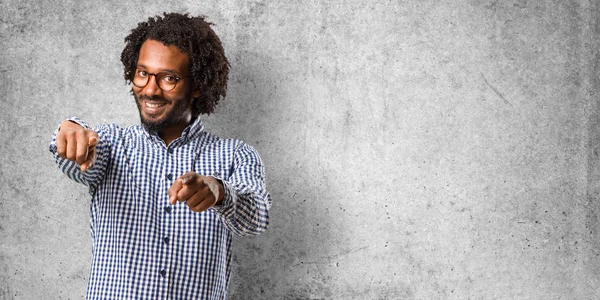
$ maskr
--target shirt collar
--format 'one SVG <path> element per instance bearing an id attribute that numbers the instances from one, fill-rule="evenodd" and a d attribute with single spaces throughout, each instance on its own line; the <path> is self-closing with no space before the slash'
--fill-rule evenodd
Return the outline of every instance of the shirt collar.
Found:
<path id="1" fill-rule="evenodd" d="M 184 129 L 180 137 L 174 140 L 173 143 L 177 142 L 178 143 L 186 143 L 189 141 L 199 137 L 204 131 L 204 125 L 199 115 L 193 122 Z M 141 126 L 144 133 L 148 138 L 156 142 L 163 141 L 156 132 L 151 132 L 147 130 L 144 126 Z"/>
<path id="2" fill-rule="evenodd" d="M 203 133 L 204 129 L 203 123 L 202 122 L 200 116 L 198 116 L 191 124 L 186 127 L 182 133 L 181 138 L 186 141 L 197 138 L 199 135 Z"/>

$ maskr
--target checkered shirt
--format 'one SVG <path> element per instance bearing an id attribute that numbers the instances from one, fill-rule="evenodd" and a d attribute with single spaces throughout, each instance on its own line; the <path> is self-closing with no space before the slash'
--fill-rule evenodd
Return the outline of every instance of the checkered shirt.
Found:
<path id="1" fill-rule="evenodd" d="M 194 123 L 187 127 L 180 137 L 167 146 L 162 139 L 139 126 L 121 127 L 114 124 L 101 125 L 93 129 L 100 137 L 96 147 L 97 159 L 93 167 L 83 173 L 74 162 L 62 159 L 56 154 L 55 133 L 49 148 L 60 170 L 73 180 L 87 186 L 92 197 L 90 208 L 91 237 L 93 241 L 91 270 L 87 290 L 87 299 L 226 299 L 230 270 L 232 233 L 243 236 L 261 233 L 268 227 L 268 211 L 272 203 L 264 183 L 264 168 L 258 154 L 253 148 L 238 140 L 220 138 L 205 131 L 201 121 L 198 117 Z M 169 204 L 167 191 L 177 177 L 191 170 L 203 175 L 212 176 L 222 181 L 225 190 L 222 204 L 200 213 L 191 211 L 185 203 Z M 87 128 L 91 128 L 77 118 L 69 118 Z"/>

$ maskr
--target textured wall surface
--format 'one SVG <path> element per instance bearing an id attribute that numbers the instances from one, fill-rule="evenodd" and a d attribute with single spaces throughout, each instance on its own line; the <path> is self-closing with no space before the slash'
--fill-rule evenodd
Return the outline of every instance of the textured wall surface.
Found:
<path id="1" fill-rule="evenodd" d="M 84 294 L 90 265 L 89 198 L 85 188 L 70 181 L 57 170 L 47 150 L 52 131 L 65 118 L 75 114 L 91 124 L 110 122 L 126 125 L 138 122 L 137 110 L 122 77 L 119 57 L 127 31 L 149 16 L 169 11 L 208 15 L 222 39 L 232 66 L 229 94 L 215 114 L 203 119 L 208 129 L 223 136 L 240 138 L 257 148 L 267 167 L 267 183 L 273 197 L 271 228 L 259 237 L 235 239 L 231 293 L 232 299 L 600 299 L 600 213 L 599 2 L 584 0 L 533 0 L 263 1 L 163 1 L 153 6 L 144 1 L 30 1 L 0 0 L 0 231 L 0 299 L 82 299 Z"/>

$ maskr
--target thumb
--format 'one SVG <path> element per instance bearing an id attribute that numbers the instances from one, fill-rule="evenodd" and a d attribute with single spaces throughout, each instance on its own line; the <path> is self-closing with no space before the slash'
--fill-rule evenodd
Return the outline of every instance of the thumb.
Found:
<path id="1" fill-rule="evenodd" d="M 95 148 L 92 146 L 91 145 L 88 149 L 87 155 L 87 159 L 80 167 L 82 172 L 85 172 L 95 164 L 96 160 L 97 157 Z"/>
<path id="2" fill-rule="evenodd" d="M 98 141 L 98 137 L 96 136 L 90 136 L 88 140 L 89 146 L 89 147 L 93 147 L 97 145 Z"/>
<path id="3" fill-rule="evenodd" d="M 97 134 L 94 133 L 94 135 L 88 137 L 88 147 L 86 155 L 86 161 L 80 166 L 83 173 L 93 166 L 96 161 L 96 151 L 95 147 L 98 143 L 98 138 Z"/>
<path id="4" fill-rule="evenodd" d="M 177 200 L 177 195 L 183 186 L 183 184 L 181 178 L 177 178 L 179 179 L 175 180 L 171 187 L 169 188 L 168 193 L 169 199 L 169 203 L 172 205 L 176 204 Z"/>

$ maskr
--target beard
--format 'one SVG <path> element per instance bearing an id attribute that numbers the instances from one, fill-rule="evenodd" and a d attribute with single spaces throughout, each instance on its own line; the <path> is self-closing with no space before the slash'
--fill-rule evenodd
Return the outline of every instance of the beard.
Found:
<path id="1" fill-rule="evenodd" d="M 155 96 L 151 97 L 144 95 L 139 96 L 134 93 L 134 96 L 140 117 L 141 125 L 148 131 L 158 133 L 163 131 L 171 125 L 179 124 L 187 121 L 187 111 L 191 100 L 185 100 L 189 98 L 187 94 L 185 98 L 178 101 L 174 101 L 168 98 Z M 145 118 L 143 114 L 141 105 L 145 105 L 141 102 L 145 100 L 154 100 L 167 102 L 168 104 L 175 103 L 175 105 L 170 109 L 162 119 L 154 120 Z"/>

